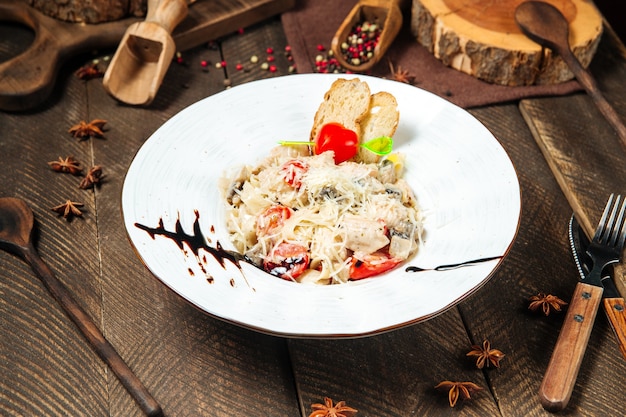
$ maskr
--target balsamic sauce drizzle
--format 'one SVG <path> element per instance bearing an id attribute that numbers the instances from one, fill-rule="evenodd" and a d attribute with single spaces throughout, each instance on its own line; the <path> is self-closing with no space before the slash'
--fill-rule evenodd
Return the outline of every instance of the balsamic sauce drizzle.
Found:
<path id="1" fill-rule="evenodd" d="M 163 218 L 159 219 L 158 226 L 154 228 L 138 223 L 133 223 L 136 227 L 147 232 L 153 240 L 158 235 L 163 236 L 173 241 L 183 253 L 186 253 L 185 244 L 193 252 L 201 269 L 207 276 L 208 283 L 212 283 L 213 279 L 205 268 L 206 258 L 201 260 L 199 251 L 202 249 L 209 253 L 221 266 L 223 269 L 227 269 L 225 261 L 228 260 L 240 270 L 243 277 L 247 281 L 241 267 L 241 262 L 252 263 L 243 255 L 234 251 L 224 249 L 218 240 L 214 247 L 209 245 L 204 237 L 200 228 L 199 221 L 200 213 L 194 209 L 195 219 L 193 226 L 193 233 L 189 234 L 184 231 L 179 217 L 176 221 L 175 226 L 175 231 L 169 231 L 164 227 Z M 234 286 L 233 281 L 231 278 L 231 286 Z M 190 270 L 191 276 L 193 271 Z"/>
<path id="2" fill-rule="evenodd" d="M 418 267 L 414 266 L 410 266 L 405 269 L 406 272 L 412 272 L 435 271 L 444 271 L 456 269 L 481 263 L 503 258 L 503 256 L 493 256 L 495 257 L 490 257 L 473 260 L 455 264 L 451 264 L 438 266 L 434 268 L 428 269 Z"/>
<path id="3" fill-rule="evenodd" d="M 185 254 L 185 243 L 194 254 L 202 271 L 207 275 L 209 284 L 213 281 L 200 258 L 199 250 L 202 249 L 206 251 L 226 270 L 225 260 L 228 260 L 240 270 L 247 283 L 247 281 L 241 267 L 241 262 L 245 262 L 258 268 L 259 267 L 249 260 L 246 256 L 234 251 L 224 249 L 218 240 L 214 247 L 209 245 L 202 234 L 199 223 L 199 211 L 194 209 L 195 219 L 193 226 L 193 234 L 187 234 L 184 230 L 178 217 L 175 226 L 175 231 L 169 231 L 164 228 L 163 218 L 159 219 L 158 227 L 153 228 L 137 223 L 133 224 L 138 228 L 147 232 L 153 240 L 158 235 L 171 239 Z M 450 264 L 438 266 L 434 268 L 422 268 L 415 266 L 409 266 L 405 268 L 405 272 L 444 271 L 470 266 L 481 263 L 504 258 L 501 254 L 500 256 L 488 257 L 455 264 Z M 234 286 L 234 280 L 231 278 L 231 286 Z M 214 228 L 212 225 L 210 230 L 214 233 Z M 189 274 L 193 275 L 192 270 Z"/>

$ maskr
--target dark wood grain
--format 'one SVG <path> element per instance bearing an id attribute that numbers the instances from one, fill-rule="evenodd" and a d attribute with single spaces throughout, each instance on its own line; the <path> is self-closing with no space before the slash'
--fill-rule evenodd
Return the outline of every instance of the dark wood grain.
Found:
<path id="1" fill-rule="evenodd" d="M 294 415 L 297 406 L 289 364 L 284 340 L 258 334 L 229 325 L 201 313 L 166 288 L 141 265 L 126 238 L 119 207 L 119 201 L 124 175 L 137 149 L 166 120 L 191 103 L 225 89 L 224 69 L 213 66 L 222 60 L 221 51 L 206 47 L 200 47 L 183 54 L 183 64 L 173 64 L 154 103 L 157 111 L 114 104 L 97 83 L 89 83 L 92 117 L 104 117 L 113 121 L 106 142 L 93 141 L 93 161 L 107 168 L 107 182 L 97 191 L 98 213 L 103 220 L 100 224 L 102 266 L 107 273 L 103 278 L 103 304 L 108 312 L 106 327 L 113 341 L 117 341 L 128 357 L 138 359 L 137 366 L 143 370 L 143 377 L 152 388 L 167 414 L 181 416 L 213 415 L 230 417 L 235 412 L 244 415 L 261 415 L 265 409 L 277 415 Z M 113 387 L 114 394 L 112 408 L 114 415 L 129 415 L 132 405 L 124 394 Z M 106 114 L 96 113 L 98 108 L 108 109 Z M 247 39 L 252 43 L 258 37 L 252 36 Z M 200 64 L 203 60 L 209 63 L 205 68 Z M 186 387 L 181 396 L 181 385 Z"/>
<path id="2" fill-rule="evenodd" d="M 578 94 L 563 100 L 549 98 L 533 100 L 523 100 L 520 104 L 520 109 L 526 120 L 555 177 L 573 209 L 579 222 L 589 237 L 593 234 L 606 200 L 611 193 L 622 194 L 626 193 L 626 166 L 623 162 L 626 151 L 621 145 L 618 135 L 599 117 L 599 112 L 594 106 L 590 97 L 583 94 Z M 598 80 L 599 85 L 622 119 L 626 120 L 626 101 L 623 81 L 626 77 L 626 53 L 624 47 L 612 31 L 608 30 L 600 45 L 597 58 L 592 64 L 590 69 Z M 626 272 L 621 265 L 616 272 L 616 283 L 621 293 L 626 294 Z"/>
<path id="3" fill-rule="evenodd" d="M 299 394 L 303 406 L 302 415 L 312 412 L 309 404 L 323 402 L 324 397 L 330 397 L 338 401 L 344 400 L 349 405 L 359 410 L 359 415 L 369 416 L 448 415 L 478 416 L 497 415 L 498 411 L 484 374 L 473 366 L 473 361 L 465 356 L 471 345 L 465 331 L 463 322 L 456 308 L 423 323 L 389 333 L 361 339 L 320 341 L 316 340 L 291 340 L 289 344 Z M 449 406 L 447 392 L 436 391 L 434 387 L 444 380 L 473 382 L 484 388 L 471 401 L 458 403 L 456 410 Z"/>
<path id="4" fill-rule="evenodd" d="M 583 219 L 587 233 L 591 235 L 610 192 L 623 192 L 624 165 L 620 162 L 624 157 L 617 135 L 602 119 L 590 98 L 581 93 L 558 100 L 549 98 L 521 101 L 520 109 L 535 139 L 563 193 L 579 220 Z M 592 381 L 597 377 L 592 370 L 602 372 L 611 378 L 619 378 L 619 370 L 623 363 L 618 355 L 619 349 L 604 318 L 597 320 L 591 337 L 601 340 L 602 344 L 595 343 L 586 354 L 570 405 L 565 412 L 576 413 L 583 409 L 590 410 L 613 406 L 613 399 L 619 402 L 619 389 L 608 388 L 593 395 L 597 382 Z M 596 77 L 602 80 L 600 84 L 608 98 L 623 115 L 623 94 L 615 94 L 619 90 L 616 79 L 623 79 L 624 69 L 623 58 L 614 52 L 623 48 L 609 30 L 603 41 L 591 69 Z M 616 283 L 623 284 L 623 274 L 618 273 Z M 601 394 L 605 401 L 597 400 Z M 621 413 L 617 407 L 613 412 Z M 614 366 L 618 366 L 617 373 Z"/>
<path id="5" fill-rule="evenodd" d="M 97 275 L 98 269 L 97 236 L 93 194 L 78 189 L 78 177 L 53 173 L 47 163 L 61 156 L 73 155 L 83 162 L 86 157 L 86 143 L 75 140 L 66 132 L 70 126 L 85 116 L 83 109 L 87 107 L 87 98 L 79 83 L 62 91 L 61 104 L 48 107 L 40 112 L 20 115 L 0 114 L 0 142 L 3 165 L 0 171 L 0 195 L 24 198 L 34 211 L 38 229 L 36 244 L 42 257 L 94 320 L 99 323 L 102 313 L 100 283 Z M 108 410 L 106 380 L 111 377 L 103 363 L 25 263 L 15 257 L 2 253 L 0 257 L 2 308 L 0 348 L 2 381 L 1 408 L 11 415 L 104 415 Z M 67 198 L 85 203 L 84 217 L 68 222 L 51 211 L 51 207 L 63 203 Z"/>
<path id="6" fill-rule="evenodd" d="M 565 298 L 576 283 L 576 271 L 567 247 L 567 221 L 570 210 L 547 166 L 528 131 L 524 129 L 525 123 L 514 105 L 474 110 L 470 111 L 491 130 L 507 151 L 517 171 L 522 193 L 522 215 L 518 234 L 509 254 L 500 268 L 482 290 L 483 294 L 477 294 L 459 306 L 462 315 L 473 343 L 480 344 L 485 338 L 491 341 L 493 347 L 502 350 L 507 356 L 502 360 L 500 369 L 493 369 L 486 373 L 503 416 L 545 416 L 537 395 L 539 386 L 547 360 L 543 358 L 550 352 L 558 333 L 561 316 L 557 313 L 550 317 L 537 316 L 528 310 L 528 298 L 541 292 L 553 294 Z M 544 253 L 550 253 L 549 257 L 539 256 Z"/>
<path id="7" fill-rule="evenodd" d="M 9 61 L 0 63 L 0 109 L 14 111 L 34 109 L 52 93 L 59 69 L 67 59 L 77 54 L 86 53 L 95 49 L 116 48 L 129 25 L 138 21 L 136 17 L 128 17 L 96 24 L 87 24 L 73 23 L 55 19 L 29 6 L 24 2 L 17 0 L 8 0 L 0 4 L 0 19 L 15 22 L 31 29 L 37 34 L 32 40 L 32 44 L 28 44 Z M 177 50 L 186 50 L 276 15 L 294 6 L 294 0 L 242 0 L 237 2 L 227 1 L 206 1 L 193 4 L 183 22 L 177 27 L 172 35 Z M 117 91 L 116 84 L 112 82 L 111 87 Z"/>
<path id="8" fill-rule="evenodd" d="M 33 209 L 37 223 L 37 246 L 44 259 L 162 406 L 167 416 L 277 416 L 304 417 L 327 396 L 359 409 L 358 417 L 453 416 L 550 416 L 540 405 L 538 390 L 565 315 L 554 311 L 548 317 L 528 311 L 528 297 L 543 291 L 569 301 L 579 278 L 567 243 L 567 224 L 573 210 L 595 225 L 610 192 L 624 192 L 624 157 L 615 134 L 585 94 L 490 106 L 470 110 L 500 141 L 516 168 L 522 191 L 522 215 L 518 235 L 502 265 L 482 288 L 452 309 L 423 323 L 371 337 L 342 340 L 286 339 L 252 332 L 204 314 L 168 289 L 140 262 L 127 238 L 120 209 L 120 198 L 125 174 L 137 150 L 160 125 L 188 105 L 228 88 L 263 78 L 287 75 L 290 62 L 284 52 L 286 42 L 279 18 L 270 20 L 182 53 L 182 63 L 172 63 L 160 90 L 150 108 L 122 106 L 104 92 L 100 80 L 80 81 L 72 73 L 94 57 L 102 57 L 113 51 L 78 57 L 62 67 L 53 95 L 38 110 L 20 113 L 0 112 L 0 196 L 22 197 Z M 10 416 L 140 416 L 142 412 L 21 259 L 0 251 L 0 414 Z M 626 405 L 622 384 L 625 363 L 605 316 L 597 317 L 568 407 L 558 415 L 622 415 Z M 609 35 L 603 41 L 591 69 L 604 93 L 622 116 L 626 112 L 624 48 Z M 46 162 L 73 154 L 86 167 L 102 165 L 105 177 L 95 190 L 78 190 L 79 177 L 52 172 Z M 479 370 L 466 352 L 486 339 L 506 354 L 499 367 Z M 484 388 L 451 409 L 446 393 L 433 389 L 442 380 L 471 381 Z M 104 139 L 77 140 L 66 132 L 73 123 L 96 118 L 107 119 Z M 85 203 L 83 216 L 68 222 L 49 209 L 69 198 Z M 0 61 L 7 59 L 33 40 L 27 30 L 11 31 L 19 42 L 8 44 L 0 35 Z M 271 46 L 276 72 L 261 69 Z M 253 54 L 260 59 L 255 65 L 249 61 Z M 226 68 L 214 66 L 224 59 Z"/>
<path id="9" fill-rule="evenodd" d="M 602 297 L 602 288 L 584 283 L 578 283 L 570 301 L 569 306 L 549 363 L 540 387 L 540 401 L 545 409 L 552 412 L 557 412 L 562 410 L 567 406 L 571 396 L 593 327 L 595 319 Z"/>
<path id="10" fill-rule="evenodd" d="M 228 0 L 224 1 L 205 1 L 195 2 L 191 5 L 187 18 L 179 26 L 173 35 L 179 49 L 184 50 L 199 45 L 198 40 L 210 41 L 230 34 L 237 30 L 246 28 L 277 15 L 289 9 L 295 5 L 295 0 L 239 0 L 235 2 Z"/>
<path id="11" fill-rule="evenodd" d="M 626 329 L 626 304 L 623 298 L 604 298 L 603 303 L 605 312 L 613 330 L 623 356 L 626 358 L 626 338 L 623 329 Z"/>
<path id="12" fill-rule="evenodd" d="M 98 79 L 87 82 L 77 80 L 69 69 L 61 81 L 69 108 L 51 104 L 49 111 L 15 115 L 1 114 L 3 158 L 9 161 L 1 171 L 2 194 L 24 197 L 34 208 L 41 230 L 40 249 L 59 276 L 70 275 L 76 283 L 66 282 L 103 328 L 103 332 L 162 404 L 166 414 L 232 416 L 234 411 L 243 415 L 260 415 L 267 410 L 278 415 L 297 415 L 297 404 L 284 340 L 254 333 L 206 316 L 175 295 L 154 278 L 138 260 L 125 235 L 119 205 L 124 175 L 137 149 L 164 121 L 189 104 L 224 89 L 224 70 L 211 67 L 206 72 L 200 64 L 203 59 L 215 63 L 221 60 L 221 51 L 200 47 L 184 56 L 184 63 L 173 65 L 153 108 L 145 109 L 122 106 L 105 94 Z M 142 415 L 134 402 L 116 380 L 110 376 L 79 336 L 60 341 L 60 352 L 47 344 L 57 339 L 49 333 L 72 334 L 71 325 L 42 289 L 37 288 L 37 279 L 15 258 L 1 254 L 2 269 L 21 275 L 19 280 L 11 274 L 1 285 L 11 293 L 18 292 L 2 306 L 14 305 L 17 309 L 6 310 L 6 317 L 20 317 L 4 324 L 3 334 L 15 336 L 2 339 L 2 353 L 20 344 L 24 331 L 38 328 L 37 319 L 46 325 L 32 343 L 30 361 L 15 357 L 2 361 L 4 378 L 3 400 L 14 415 L 109 415 Z M 105 176 L 101 187 L 91 191 L 78 190 L 78 177 L 53 173 L 46 162 L 72 154 L 87 167 L 96 164 L 103 166 Z M 80 142 L 66 132 L 72 124 L 94 118 L 108 119 L 104 139 L 92 139 Z M 85 215 L 68 223 L 48 209 L 65 198 L 82 201 L 86 204 Z M 51 370 L 31 381 L 35 357 Z M 67 329 L 48 328 L 53 322 L 41 314 L 51 309 Z M 29 297 L 17 290 L 27 284 L 30 292 L 41 290 Z M 97 371 L 90 383 L 86 372 L 90 367 Z M 37 304 L 21 313 L 23 303 Z M 264 41 L 257 52 L 260 56 L 266 50 Z M 26 315 L 32 310 L 40 313 L 32 318 Z M 36 392 L 44 404 L 31 398 Z M 90 365 L 81 364 L 85 357 L 90 358 Z M 27 349 L 19 351 L 21 355 L 28 355 Z M 274 30 L 282 31 L 275 23 Z"/>
<path id="13" fill-rule="evenodd" d="M 538 1 L 524 2 L 516 8 L 515 18 L 523 33 L 538 44 L 550 49 L 561 57 L 578 81 L 583 87 L 598 109 L 604 116 L 609 124 L 615 129 L 625 150 L 626 150 L 626 127 L 622 122 L 620 117 L 612 106 L 606 99 L 599 88 L 594 77 L 579 60 L 581 57 L 580 50 L 576 56 L 569 44 L 569 32 L 575 33 L 577 29 L 556 7 L 549 3 Z"/>

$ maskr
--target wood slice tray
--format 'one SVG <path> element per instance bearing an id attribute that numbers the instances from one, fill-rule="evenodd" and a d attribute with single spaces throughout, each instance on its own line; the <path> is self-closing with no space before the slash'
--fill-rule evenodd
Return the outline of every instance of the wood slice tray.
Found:
<path id="1" fill-rule="evenodd" d="M 490 83 L 512 86 L 557 84 L 572 79 L 573 75 L 561 58 L 528 39 L 517 26 L 514 17 L 515 7 L 527 0 L 502 0 L 495 2 L 486 2 L 478 0 L 413 0 L 411 24 L 411 29 L 418 42 L 427 48 L 432 54 L 446 65 Z M 588 66 L 595 53 L 602 34 L 602 17 L 591 1 L 584 0 L 543 0 L 559 9 L 570 23 L 570 47 L 583 66 Z"/>
<path id="2" fill-rule="evenodd" d="M 19 111 L 34 108 L 46 99 L 51 92 L 59 69 L 64 60 L 74 55 L 100 49 L 115 48 L 122 38 L 128 26 L 141 19 L 131 18 L 98 24 L 69 23 L 52 18 L 18 0 L 6 0 L 0 3 L 0 21 L 16 22 L 31 28 L 36 34 L 33 44 L 21 54 L 8 61 L 0 63 L 0 110 Z M 242 0 L 235 2 L 228 0 L 199 0 L 189 6 L 188 15 L 176 28 L 172 34 L 178 50 L 183 51 L 246 27 L 283 12 L 294 6 L 296 0 Z"/>

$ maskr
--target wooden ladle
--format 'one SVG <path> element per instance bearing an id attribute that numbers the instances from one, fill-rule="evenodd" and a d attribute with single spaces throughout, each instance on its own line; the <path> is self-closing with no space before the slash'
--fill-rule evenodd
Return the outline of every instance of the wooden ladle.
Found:
<path id="1" fill-rule="evenodd" d="M 117 376 L 122 384 L 133 397 L 145 414 L 149 416 L 162 416 L 163 412 L 159 405 L 113 347 L 105 338 L 93 321 L 74 299 L 71 294 L 43 261 L 34 247 L 32 236 L 34 225 L 34 217 L 32 211 L 24 201 L 16 198 L 0 198 L 0 249 L 14 253 L 20 256 L 27 262 L 49 291 L 73 321 L 97 353 Z"/>
<path id="2" fill-rule="evenodd" d="M 145 21 L 133 23 L 126 31 L 111 62 L 103 78 L 103 85 L 106 91 L 117 99 L 127 104 L 136 105 L 149 105 L 155 97 L 176 51 L 176 46 L 171 34 L 173 30 L 186 16 L 188 10 L 186 0 L 149 0 L 147 13 Z"/>
<path id="3" fill-rule="evenodd" d="M 567 20 L 557 8 L 548 3 L 540 1 L 528 1 L 519 5 L 515 11 L 515 19 L 522 32 L 528 37 L 542 46 L 549 48 L 558 54 L 568 66 L 582 86 L 591 97 L 600 111 L 618 134 L 622 143 L 626 148 L 626 127 L 622 122 L 614 109 L 604 97 L 590 72 L 583 67 L 570 49 L 569 40 L 569 25 Z"/>
<path id="4" fill-rule="evenodd" d="M 360 0 L 353 8 L 344 20 L 331 41 L 331 49 L 335 57 L 342 67 L 354 72 L 366 72 L 379 62 L 395 38 L 401 28 L 403 19 L 399 4 L 400 0 Z M 364 21 L 375 22 L 382 26 L 380 37 L 374 49 L 372 58 L 363 63 L 356 65 L 345 59 L 341 46 L 346 40 L 354 27 Z"/>

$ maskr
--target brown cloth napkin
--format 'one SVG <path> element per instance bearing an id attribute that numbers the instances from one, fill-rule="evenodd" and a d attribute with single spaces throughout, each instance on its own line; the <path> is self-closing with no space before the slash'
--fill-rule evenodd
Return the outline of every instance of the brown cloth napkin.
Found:
<path id="1" fill-rule="evenodd" d="M 582 89 L 576 80 L 554 85 L 514 87 L 496 85 L 485 82 L 444 65 L 415 40 L 410 31 L 410 0 L 409 7 L 403 7 L 403 28 L 384 57 L 371 71 L 370 75 L 391 78 L 389 64 L 390 60 L 396 69 L 400 67 L 414 77 L 414 85 L 444 98 L 463 108 L 477 107 L 490 104 L 508 102 L 531 97 L 563 95 Z M 357 2 L 353 0 L 298 0 L 295 7 L 282 15 L 282 22 L 295 64 L 299 73 L 315 72 L 315 56 L 326 53 L 318 50 L 318 44 L 330 49 L 331 39 L 343 20 Z"/>

